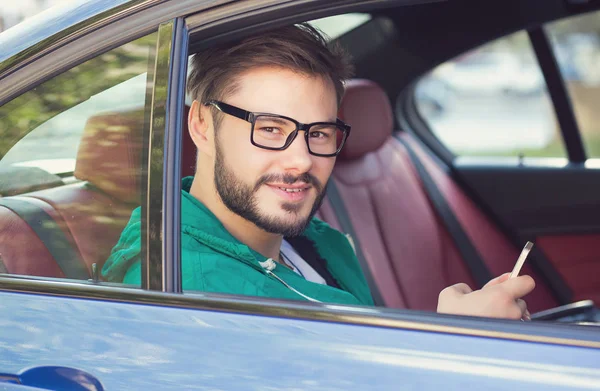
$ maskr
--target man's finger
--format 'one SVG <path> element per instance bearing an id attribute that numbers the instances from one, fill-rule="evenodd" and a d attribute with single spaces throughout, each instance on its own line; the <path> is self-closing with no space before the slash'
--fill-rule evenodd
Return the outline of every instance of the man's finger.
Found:
<path id="1" fill-rule="evenodd" d="M 463 283 L 458 283 L 447 288 L 445 289 L 450 289 L 455 292 L 462 294 L 467 294 L 472 292 L 473 291 L 467 284 Z"/>
<path id="2" fill-rule="evenodd" d="M 506 290 L 515 300 L 524 296 L 531 292 L 535 288 L 535 284 L 534 279 L 527 275 L 523 275 L 518 277 L 510 279 L 502 283 L 502 288 Z"/>
<path id="3" fill-rule="evenodd" d="M 486 284 L 485 284 L 484 288 L 487 287 L 496 285 L 501 283 L 507 281 L 510 275 L 510 273 L 505 273 L 491 280 Z"/>

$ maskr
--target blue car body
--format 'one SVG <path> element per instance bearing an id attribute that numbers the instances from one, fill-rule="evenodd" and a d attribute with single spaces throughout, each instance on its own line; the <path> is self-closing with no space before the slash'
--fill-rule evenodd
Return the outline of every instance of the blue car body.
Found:
<path id="1" fill-rule="evenodd" d="M 536 322 L 528 323 L 441 315 L 411 311 L 317 304 L 199 294 L 181 294 L 175 277 L 168 283 L 166 275 L 177 274 L 178 256 L 171 256 L 166 243 L 157 243 L 166 262 L 161 263 L 162 283 L 141 290 L 90 282 L 86 284 L 12 276 L 0 277 L 0 307 L 2 311 L 0 342 L 0 390 L 51 389 L 163 390 L 172 389 L 223 390 L 289 390 L 308 389 L 341 390 L 385 389 L 446 390 L 485 389 L 496 390 L 535 389 L 559 390 L 600 389 L 600 334 L 596 327 Z M 173 20 L 173 48 L 183 43 L 176 33 L 187 15 L 227 1 L 151 1 L 97 0 L 81 2 L 45 13 L 0 35 L 0 80 L 15 91 L 5 91 L 2 102 L 75 63 L 83 61 L 92 52 L 76 54 L 40 76 L 31 65 L 44 60 L 104 26 L 119 15 L 133 20 L 135 14 L 156 7 L 165 15 L 163 24 Z M 170 146 L 165 142 L 164 186 L 158 190 L 161 201 L 174 210 L 178 207 L 172 196 L 180 190 L 169 171 Z M 166 110 L 168 124 L 181 116 L 181 98 L 170 98 L 175 104 Z M 175 61 L 169 67 L 170 80 L 182 80 Z M 109 49 L 111 42 L 93 49 L 99 52 Z M 168 225 L 163 225 L 165 242 L 170 238 Z M 244 6 L 253 7 L 241 1 L 239 16 L 244 16 Z M 148 27 L 130 33 L 140 36 Z"/>
<path id="2" fill-rule="evenodd" d="M 386 389 L 461 390 L 467 387 L 496 390 L 533 389 L 561 390 L 568 389 L 595 389 L 600 387 L 600 351 L 596 348 L 448 333 L 414 329 L 308 320 L 133 303 L 117 303 L 104 301 L 17 293 L 2 293 L 2 310 L 10 316 L 3 321 L 2 352 L 0 363 L 3 372 L 17 374 L 30 367 L 57 366 L 78 369 L 93 375 L 107 389 L 127 390 L 206 389 L 248 390 L 255 389 Z M 345 309 L 346 317 L 360 316 L 360 311 Z M 396 318 L 412 323 L 400 315 Z"/>

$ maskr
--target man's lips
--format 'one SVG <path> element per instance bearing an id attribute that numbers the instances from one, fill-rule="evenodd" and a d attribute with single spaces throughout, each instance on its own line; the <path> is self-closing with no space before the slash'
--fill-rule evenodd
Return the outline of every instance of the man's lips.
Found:
<path id="1" fill-rule="evenodd" d="M 311 188 L 311 185 L 304 183 L 287 184 L 283 183 L 268 183 L 267 185 L 269 186 L 278 188 L 286 190 L 299 191 L 307 190 Z"/>
<path id="2" fill-rule="evenodd" d="M 268 183 L 270 184 L 265 184 L 285 199 L 292 201 L 299 201 L 305 198 L 312 186 L 305 183 L 297 184 L 290 184 Z"/>

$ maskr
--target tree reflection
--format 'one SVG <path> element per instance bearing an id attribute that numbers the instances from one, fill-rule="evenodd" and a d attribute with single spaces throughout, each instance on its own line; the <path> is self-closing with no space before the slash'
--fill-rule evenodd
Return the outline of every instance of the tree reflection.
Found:
<path id="1" fill-rule="evenodd" d="M 100 269 L 129 219 L 132 210 L 141 204 L 140 183 L 144 169 L 143 158 L 147 75 L 149 68 L 154 67 L 157 33 L 149 35 L 100 55 L 49 80 L 0 107 L 0 180 L 11 185 L 0 188 L 1 196 L 13 195 L 46 188 L 44 191 L 30 194 L 51 216 L 60 229 L 66 233 L 67 242 L 44 243 L 28 228 L 27 224 L 7 209 L 0 208 L 0 248 L 8 273 L 54 277 L 64 277 L 58 265 L 44 260 L 52 259 L 48 247 L 72 246 L 90 271 L 94 262 Z M 50 167 L 52 160 L 59 161 L 66 158 L 72 159 L 75 163 L 67 172 L 56 172 Z M 47 170 L 46 182 L 32 183 L 32 171 Z M 63 186 L 63 179 L 73 176 L 78 181 L 72 185 Z"/>

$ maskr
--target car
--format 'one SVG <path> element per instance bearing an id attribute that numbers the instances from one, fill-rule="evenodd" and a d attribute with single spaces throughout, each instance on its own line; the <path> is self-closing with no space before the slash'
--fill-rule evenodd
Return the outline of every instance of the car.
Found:
<path id="1" fill-rule="evenodd" d="M 453 1 L 381 0 L 296 1 L 78 0 L 49 10 L 0 34 L 0 268 L 0 305 L 4 313 L 0 343 L 0 386 L 6 390 L 35 389 L 203 389 L 207 390 L 360 389 L 600 389 L 600 333 L 596 303 L 600 298 L 600 207 L 600 182 L 593 130 L 594 87 L 565 85 L 548 36 L 555 21 L 599 15 L 600 3 L 556 0 Z M 181 178 L 195 172 L 195 148 L 186 130 L 189 101 L 185 89 L 189 56 L 207 47 L 265 29 L 309 20 L 339 42 L 355 58 L 356 78 L 348 81 L 339 116 L 352 125 L 352 135 L 336 164 L 319 217 L 349 235 L 378 305 L 371 307 L 183 291 L 181 283 L 180 224 Z M 512 95 L 502 108 L 529 105 L 532 99 L 543 99 L 557 119 L 557 155 L 547 155 L 546 145 L 536 147 L 542 156 L 534 156 L 527 135 L 527 116 L 503 123 L 517 141 L 524 138 L 529 150 L 513 145 L 491 155 L 466 152 L 437 133 L 436 124 L 452 116 L 466 116 L 460 121 L 486 121 L 481 113 L 494 108 L 479 102 L 478 113 L 459 110 L 452 92 L 417 93 L 418 85 L 440 66 L 482 45 L 525 29 L 544 78 L 544 93 Z M 438 294 L 444 286 L 461 281 L 478 288 L 491 276 L 510 271 L 526 239 L 536 243 L 524 269 L 539 285 L 527 299 L 534 316 L 530 322 L 440 314 L 435 312 Z M 105 281 L 99 273 L 135 207 L 142 205 L 142 285 L 137 286 Z M 503 91 L 489 90 L 488 102 L 507 98 Z M 570 100 L 570 87 L 577 87 L 577 100 Z M 420 111 L 421 102 L 432 106 L 436 109 Z"/>

